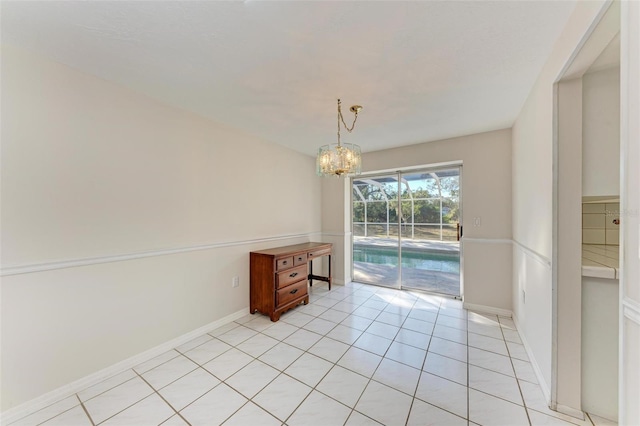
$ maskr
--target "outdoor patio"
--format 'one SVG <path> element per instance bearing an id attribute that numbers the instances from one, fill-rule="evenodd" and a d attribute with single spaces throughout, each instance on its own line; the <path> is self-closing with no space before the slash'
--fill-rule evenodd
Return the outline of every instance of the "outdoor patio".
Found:
<path id="1" fill-rule="evenodd" d="M 460 296 L 460 281 L 459 274 L 438 270 L 437 261 L 432 270 L 426 269 L 420 269 L 403 266 L 402 271 L 402 286 L 409 288 L 455 296 Z M 379 264 L 366 262 L 354 261 L 353 280 L 357 282 L 373 283 L 393 287 L 397 286 L 398 265 Z M 455 254 L 459 254 L 459 241 L 410 240 L 402 239 L 402 248 L 415 252 Z M 398 238 L 360 237 L 354 237 L 354 248 L 363 247 L 398 248 Z"/>

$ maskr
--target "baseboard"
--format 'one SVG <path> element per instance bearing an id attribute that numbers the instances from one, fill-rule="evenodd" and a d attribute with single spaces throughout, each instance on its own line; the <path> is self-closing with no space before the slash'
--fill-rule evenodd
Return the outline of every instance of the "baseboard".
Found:
<path id="1" fill-rule="evenodd" d="M 208 332 L 244 316 L 249 313 L 249 306 L 222 318 L 141 353 L 129 358 L 70 383 L 36 398 L 21 404 L 2 413 L 0 417 L 0 424 L 8 424 L 42 409 L 52 404 L 124 371 L 149 360 Z"/>
<path id="2" fill-rule="evenodd" d="M 463 302 L 463 307 L 468 310 L 485 313 L 493 314 L 506 317 L 512 317 L 512 311 L 504 309 L 487 306 L 483 305 L 467 303 L 468 302 Z"/>
<path id="3" fill-rule="evenodd" d="M 580 420 L 585 420 L 585 416 L 583 411 L 559 404 L 557 404 L 557 412 L 576 418 Z"/>
<path id="4" fill-rule="evenodd" d="M 539 365 L 535 357 L 534 356 L 530 346 L 527 341 L 525 335 L 520 331 L 521 329 L 517 316 L 513 314 L 512 318 L 515 324 L 524 347 L 532 366 L 535 375 L 539 385 L 543 393 L 544 398 L 547 405 L 549 408 L 551 405 L 551 397 L 550 388 L 546 381 Z"/>

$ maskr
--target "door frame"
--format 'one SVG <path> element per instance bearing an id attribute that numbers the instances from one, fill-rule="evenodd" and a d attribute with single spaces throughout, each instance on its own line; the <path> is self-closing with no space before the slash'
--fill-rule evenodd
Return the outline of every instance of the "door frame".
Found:
<path id="1" fill-rule="evenodd" d="M 621 210 L 619 284 L 619 317 L 618 424 L 637 424 L 640 420 L 640 408 L 637 403 L 640 392 L 640 369 L 636 360 L 640 357 L 640 212 L 640 194 L 638 189 L 640 181 L 640 126 L 637 121 L 640 114 L 640 83 L 636 77 L 640 72 L 640 3 L 631 1 L 620 1 L 620 36 L 621 40 L 620 61 L 620 126 L 620 196 Z M 557 260 L 558 231 L 554 226 L 552 242 L 554 255 L 552 263 L 554 267 L 552 279 L 552 364 L 550 407 L 577 416 L 583 414 L 559 405 L 557 398 L 558 378 L 558 329 L 557 270 L 559 266 Z M 553 181 L 554 200 L 553 217 L 557 219 L 558 175 L 557 159 L 558 145 L 558 106 L 557 85 L 589 38 L 614 2 L 607 0 L 600 5 L 598 12 L 559 75 L 554 86 L 554 139 L 553 144 L 554 158 Z"/>
<path id="2" fill-rule="evenodd" d="M 463 266 L 464 260 L 462 238 L 463 227 L 462 227 L 464 211 L 463 206 L 463 161 L 452 161 L 428 165 L 407 167 L 399 169 L 389 169 L 376 171 L 366 172 L 359 175 L 350 177 L 349 184 L 349 197 L 350 203 L 349 210 L 349 214 L 351 241 L 350 247 L 351 253 L 351 259 L 350 272 L 353 281 L 354 273 L 354 259 L 353 255 L 354 243 L 354 239 L 353 206 L 354 202 L 353 189 L 353 181 L 358 179 L 391 176 L 395 175 L 399 177 L 403 174 L 417 173 L 422 172 L 434 172 L 458 168 L 459 184 L 459 193 L 458 197 L 459 211 L 459 218 L 458 222 L 460 226 L 459 241 L 459 294 L 455 296 L 402 286 L 402 259 L 401 214 L 397 214 L 398 238 L 398 272 L 395 285 L 391 286 L 387 286 L 371 283 L 365 284 L 376 285 L 386 288 L 411 291 L 419 291 L 462 300 L 464 292 Z M 400 210 L 402 201 L 400 197 L 401 184 L 401 180 L 397 178 L 398 190 L 398 196 L 397 201 Z"/>

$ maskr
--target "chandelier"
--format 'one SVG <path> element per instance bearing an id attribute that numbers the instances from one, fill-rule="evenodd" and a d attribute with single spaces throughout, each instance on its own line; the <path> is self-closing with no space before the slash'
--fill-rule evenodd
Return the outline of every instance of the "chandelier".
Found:
<path id="1" fill-rule="evenodd" d="M 355 105 L 350 107 L 350 111 L 354 113 L 354 119 L 350 128 L 345 124 L 341 109 L 341 102 L 338 98 L 338 122 L 337 143 L 321 146 L 318 151 L 317 160 L 317 174 L 320 176 L 335 176 L 335 177 L 360 175 L 361 171 L 361 150 L 358 145 L 346 143 L 342 145 L 340 135 L 341 127 L 341 123 L 350 134 L 354 128 L 358 115 L 363 106 Z"/>

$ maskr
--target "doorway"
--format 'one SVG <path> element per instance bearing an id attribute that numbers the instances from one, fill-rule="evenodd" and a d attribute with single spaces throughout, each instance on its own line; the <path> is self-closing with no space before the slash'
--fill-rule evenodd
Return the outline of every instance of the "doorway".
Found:
<path id="1" fill-rule="evenodd" d="M 429 169 L 381 174 L 352 178 L 352 237 L 353 281 L 394 288 L 426 291 L 456 297 L 461 297 L 460 270 L 461 202 L 461 166 L 436 169 Z"/>

